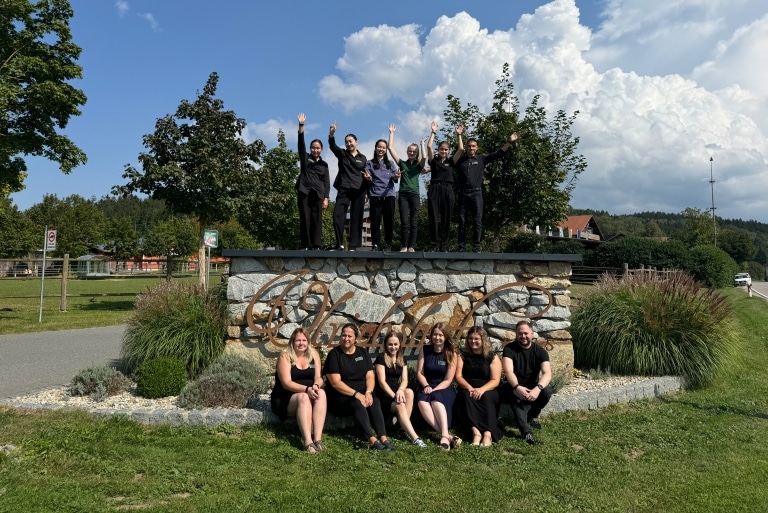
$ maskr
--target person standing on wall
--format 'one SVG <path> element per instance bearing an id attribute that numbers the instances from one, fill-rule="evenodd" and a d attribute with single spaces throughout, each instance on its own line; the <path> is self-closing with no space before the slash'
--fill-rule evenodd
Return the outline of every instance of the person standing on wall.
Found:
<path id="1" fill-rule="evenodd" d="M 399 167 L 402 173 L 398 196 L 398 205 L 401 227 L 401 252 L 414 252 L 418 233 L 418 228 L 420 201 L 420 194 L 419 179 L 420 175 L 429 172 L 424 169 L 426 161 L 426 138 L 421 140 L 421 155 L 417 143 L 411 143 L 407 148 L 407 161 L 401 160 L 393 147 L 394 136 L 396 129 L 395 124 L 389 124 L 388 148 L 392 157 Z"/>
<path id="2" fill-rule="evenodd" d="M 350 215 L 349 250 L 354 251 L 362 245 L 362 231 L 365 196 L 367 188 L 367 183 L 364 179 L 365 173 L 366 157 L 357 151 L 357 137 L 352 133 L 345 135 L 345 150 L 338 147 L 335 140 L 335 134 L 338 124 L 334 121 L 329 130 L 329 147 L 338 160 L 338 172 L 333 185 L 338 190 L 333 215 L 333 222 L 336 242 L 336 246 L 331 250 L 344 251 L 344 233 L 347 211 Z"/>
<path id="3" fill-rule="evenodd" d="M 388 159 L 387 152 L 387 141 L 380 139 L 375 144 L 374 157 L 366 162 L 364 178 L 368 181 L 368 191 L 371 227 L 372 251 L 391 251 L 393 235 L 395 200 L 396 194 L 395 185 L 399 180 L 401 173 L 396 164 Z M 380 246 L 382 219 L 384 226 L 384 246 Z"/>
<path id="4" fill-rule="evenodd" d="M 301 249 L 321 249 L 322 231 L 322 216 L 329 203 L 330 184 L 328 164 L 321 157 L 323 146 L 319 138 L 311 141 L 309 154 L 307 154 L 305 141 L 304 128 L 306 116 L 301 112 L 298 116 L 298 148 L 300 160 L 300 173 L 295 186 L 298 196 L 298 203 L 301 245 Z"/>
<path id="5" fill-rule="evenodd" d="M 433 121 L 431 125 L 431 133 L 427 146 L 427 152 L 431 174 L 431 178 L 427 196 L 430 238 L 433 251 L 447 252 L 448 248 L 449 233 L 455 198 L 453 190 L 454 177 L 453 173 L 454 165 L 462 153 L 457 149 L 452 158 L 448 156 L 450 147 L 446 140 L 439 143 L 437 157 L 433 152 L 433 145 L 438 125 Z"/>
<path id="6" fill-rule="evenodd" d="M 460 156 L 455 162 L 459 184 L 459 201 L 458 208 L 459 218 L 457 251 L 463 252 L 466 248 L 467 219 L 471 216 L 473 220 L 474 231 L 472 241 L 472 252 L 481 253 L 482 233 L 482 222 L 484 203 L 482 193 L 483 179 L 487 165 L 500 159 L 504 154 L 519 138 L 519 132 L 511 134 L 508 141 L 498 150 L 490 154 L 478 154 L 478 143 L 476 139 L 469 138 L 465 153 L 462 135 L 464 129 L 463 125 L 457 125 L 456 130 L 458 141 L 458 151 Z"/>

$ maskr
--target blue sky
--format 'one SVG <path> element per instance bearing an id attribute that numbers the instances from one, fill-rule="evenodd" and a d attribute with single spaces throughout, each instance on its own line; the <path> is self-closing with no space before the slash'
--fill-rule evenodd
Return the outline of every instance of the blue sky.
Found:
<path id="1" fill-rule="evenodd" d="M 340 133 L 357 133 L 363 154 L 370 154 L 376 139 L 386 136 L 388 123 L 397 123 L 396 149 L 403 153 L 405 144 L 427 134 L 429 120 L 440 121 L 447 94 L 486 108 L 504 61 L 512 65 L 513 81 L 523 106 L 535 94 L 540 94 L 549 113 L 580 110 L 574 130 L 589 165 L 574 191 L 572 206 L 621 213 L 648 211 L 681 212 L 685 207 L 710 208 L 710 157 L 714 158 L 715 201 L 719 217 L 768 220 L 768 68 L 763 63 L 768 51 L 768 7 L 763 0 L 599 0 L 436 2 L 267 2 L 180 0 L 71 0 L 75 15 L 71 23 L 73 39 L 82 49 L 83 80 L 76 83 L 89 98 L 80 115 L 64 131 L 87 153 L 89 161 L 66 176 L 44 159 L 30 159 L 26 190 L 11 196 L 22 210 L 42 200 L 45 193 L 102 197 L 122 180 L 124 164 L 137 165 L 143 135 L 153 132 L 156 119 L 174 112 L 182 98 L 192 100 L 214 70 L 220 75 L 218 96 L 248 124 L 244 139 L 262 138 L 271 148 L 281 127 L 295 146 L 296 114 L 306 112 L 308 136 L 325 139 L 329 123 L 338 121 Z M 333 156 L 326 150 L 323 157 L 333 164 Z"/>

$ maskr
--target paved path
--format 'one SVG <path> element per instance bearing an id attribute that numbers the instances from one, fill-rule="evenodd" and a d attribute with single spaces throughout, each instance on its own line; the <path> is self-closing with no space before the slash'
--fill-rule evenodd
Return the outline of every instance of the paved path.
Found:
<path id="1" fill-rule="evenodd" d="M 107 365 L 120 366 L 120 352 L 124 326 L 107 327 L 8 335 L 0 335 L 0 399 L 13 397 L 34 393 L 46 388 L 67 384 L 82 369 L 96 365 Z"/>

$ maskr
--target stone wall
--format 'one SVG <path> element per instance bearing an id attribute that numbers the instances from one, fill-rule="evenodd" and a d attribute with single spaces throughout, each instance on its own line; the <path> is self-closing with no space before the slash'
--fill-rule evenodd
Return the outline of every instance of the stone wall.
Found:
<path id="1" fill-rule="evenodd" d="M 472 325 L 483 326 L 488 332 L 496 350 L 500 351 L 505 341 L 514 339 L 514 326 L 521 319 L 530 319 L 539 341 L 550 353 L 554 372 L 570 377 L 572 373 L 573 353 L 569 329 L 571 264 L 581 258 L 574 255 L 419 253 L 348 252 L 254 251 L 226 250 L 223 255 L 232 258 L 227 293 L 231 323 L 228 330 L 228 350 L 271 361 L 277 356 L 294 329 L 300 325 L 309 329 L 311 342 L 319 347 L 337 344 L 340 329 L 345 323 L 354 322 L 361 328 L 360 345 L 380 350 L 383 336 L 390 327 L 403 334 L 407 354 L 413 355 L 435 322 L 444 322 L 455 341 L 462 338 Z"/>

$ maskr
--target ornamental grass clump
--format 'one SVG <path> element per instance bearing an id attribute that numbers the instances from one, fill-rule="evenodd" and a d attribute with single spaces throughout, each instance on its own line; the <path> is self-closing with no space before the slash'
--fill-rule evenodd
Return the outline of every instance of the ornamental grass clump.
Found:
<path id="1" fill-rule="evenodd" d="M 274 384 L 273 375 L 274 370 L 266 368 L 264 364 L 243 358 L 234 354 L 225 354 L 207 368 L 196 381 L 189 383 L 181 393 L 178 399 L 179 406 L 190 409 L 209 407 L 219 407 L 242 408 L 247 406 L 249 400 L 256 395 L 268 393 Z"/>
<path id="2" fill-rule="evenodd" d="M 615 374 L 634 375 L 674 375 L 684 377 L 690 387 L 699 387 L 709 384 L 719 372 L 727 367 L 734 357 L 739 339 L 736 331 L 731 308 L 724 297 L 715 290 L 704 288 L 686 273 L 675 273 L 667 279 L 645 275 L 637 275 L 617 279 L 604 275 L 591 291 L 586 294 L 571 317 L 571 328 L 576 366 L 582 368 L 605 368 Z"/>
<path id="3" fill-rule="evenodd" d="M 68 390 L 71 396 L 88 396 L 95 401 L 102 401 L 108 397 L 129 389 L 132 383 L 123 373 L 116 369 L 108 366 L 97 366 L 88 368 L 81 371 L 71 380 Z"/>
<path id="4" fill-rule="evenodd" d="M 205 291 L 203 287 L 175 282 L 161 282 L 156 288 L 145 291 L 137 297 L 134 313 L 129 318 L 123 340 L 122 355 L 129 369 L 134 371 L 148 361 L 161 357 L 172 357 L 183 361 L 189 377 L 193 378 L 223 353 L 227 316 L 226 297 L 221 286 Z"/>

